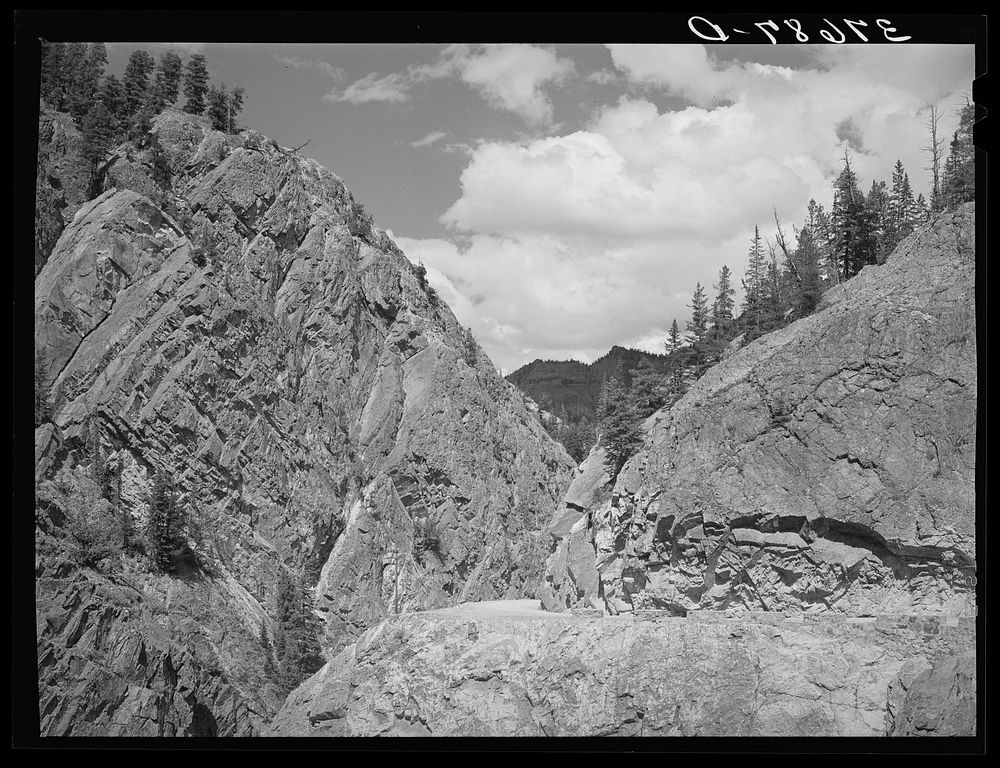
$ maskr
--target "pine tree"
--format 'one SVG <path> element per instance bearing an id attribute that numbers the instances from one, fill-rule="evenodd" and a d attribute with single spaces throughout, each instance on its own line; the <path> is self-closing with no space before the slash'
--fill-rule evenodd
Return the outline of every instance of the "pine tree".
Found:
<path id="1" fill-rule="evenodd" d="M 92 106 L 84 119 L 82 127 L 82 155 L 88 164 L 90 175 L 90 197 L 96 197 L 100 192 L 100 177 L 99 166 L 105 159 L 115 139 L 114 130 L 114 124 L 108 111 L 102 102 L 96 102 Z"/>
<path id="2" fill-rule="evenodd" d="M 173 106 L 178 99 L 183 67 L 182 58 L 171 49 L 161 55 L 155 74 L 153 93 L 153 110 L 158 113 L 167 107 Z"/>
<path id="3" fill-rule="evenodd" d="M 755 331 L 759 331 L 763 317 L 764 301 L 764 287 L 766 272 L 763 249 L 759 231 L 759 227 L 755 226 L 755 231 L 748 254 L 748 261 L 745 276 L 742 282 L 744 293 L 744 312 L 748 319 L 748 323 Z"/>
<path id="4" fill-rule="evenodd" d="M 630 391 L 634 408 L 639 418 L 645 418 L 661 408 L 666 400 L 663 374 L 655 364 L 647 357 L 643 357 L 634 371 L 632 385 Z"/>
<path id="5" fill-rule="evenodd" d="M 949 156 L 946 162 L 942 187 L 942 196 L 947 207 L 954 207 L 966 202 L 975 200 L 975 148 L 973 140 L 975 116 L 975 105 L 968 102 L 959 114 L 959 125 L 953 136 L 950 146 Z"/>
<path id="6" fill-rule="evenodd" d="M 193 114 L 200 115 L 205 112 L 206 104 L 205 100 L 208 89 L 209 75 L 204 56 L 200 54 L 193 54 L 189 60 L 184 73 L 183 88 L 186 101 L 184 107 L 184 111 Z"/>
<path id="7" fill-rule="evenodd" d="M 206 113 L 210 118 L 214 129 L 229 133 L 235 132 L 237 127 L 237 118 L 242 108 L 243 102 L 244 90 L 238 87 L 229 92 L 224 82 L 221 87 L 212 85 L 208 92 L 207 99 L 207 109 Z M 359 203 L 359 208 L 363 217 L 363 208 Z"/>
<path id="8" fill-rule="evenodd" d="M 821 292 L 819 267 L 821 259 L 814 234 L 812 228 L 807 224 L 798 234 L 796 250 L 794 256 L 797 280 L 797 290 L 795 300 L 795 307 L 798 317 L 805 317 L 813 312 L 818 303 Z"/>
<path id="9" fill-rule="evenodd" d="M 641 432 L 640 417 L 635 408 L 625 383 L 620 363 L 611 377 L 604 382 L 598 404 L 598 417 L 601 436 L 600 440 L 606 452 L 606 467 L 612 478 L 616 476 L 641 443 Z"/>
<path id="10" fill-rule="evenodd" d="M 820 280 L 824 282 L 839 282 L 840 277 L 832 244 L 833 240 L 832 228 L 829 215 L 821 205 L 816 203 L 815 200 L 809 200 L 807 218 L 805 228 L 810 229 L 817 252 L 817 264 Z"/>
<path id="11" fill-rule="evenodd" d="M 735 304 L 734 300 L 735 290 L 731 284 L 731 272 L 725 264 L 720 271 L 719 282 L 715 285 L 716 295 L 712 310 L 712 321 L 717 329 L 727 330 L 732 323 Z"/>
<path id="12" fill-rule="evenodd" d="M 235 87 L 229 94 L 227 102 L 226 133 L 233 133 L 237 132 L 238 126 L 237 118 L 242 110 L 244 97 L 245 93 L 243 88 L 239 87 Z"/>
<path id="13" fill-rule="evenodd" d="M 687 324 L 687 330 L 693 334 L 694 342 L 696 343 L 702 340 L 706 333 L 708 317 L 707 297 L 705 296 L 704 289 L 698 281 L 692 298 L 692 302 L 689 306 L 692 310 L 691 320 Z"/>
<path id="14" fill-rule="evenodd" d="M 908 176 L 901 162 L 897 160 L 894 168 L 889 196 L 887 204 L 887 224 L 886 228 L 887 240 L 886 247 L 890 253 L 898 243 L 912 231 L 914 202 Z"/>
<path id="15" fill-rule="evenodd" d="M 883 263 L 892 246 L 889 236 L 889 195 L 884 182 L 873 181 L 865 202 L 864 235 L 867 244 L 866 249 L 874 258 L 877 263 Z"/>
<path id="16" fill-rule="evenodd" d="M 210 119 L 213 128 L 220 131 L 226 131 L 228 108 L 228 95 L 225 84 L 220 87 L 213 84 L 209 89 L 207 95 L 207 105 L 206 114 Z"/>
<path id="17" fill-rule="evenodd" d="M 149 503 L 148 535 L 152 557 L 156 566 L 165 573 L 174 573 L 179 557 L 184 549 L 184 521 L 181 511 L 177 505 L 172 483 L 165 471 L 161 470 L 155 475 Z"/>
<path id="18" fill-rule="evenodd" d="M 87 46 L 81 42 L 74 42 L 64 45 L 63 54 L 60 63 L 59 88 L 54 95 L 55 99 L 53 105 L 58 111 L 68 111 L 71 106 L 81 101 L 78 90 L 80 88 L 87 57 Z"/>
<path id="19" fill-rule="evenodd" d="M 470 368 L 474 368 L 478 360 L 478 346 L 470 328 L 463 328 L 461 334 L 461 345 L 460 350 L 463 359 Z"/>
<path id="20" fill-rule="evenodd" d="M 682 396 L 685 390 L 684 379 L 685 356 L 682 352 L 682 341 L 676 319 L 674 318 L 665 344 L 665 348 L 668 355 L 668 369 L 669 375 L 665 387 L 665 403 L 671 405 Z"/>
<path id="21" fill-rule="evenodd" d="M 850 165 L 849 158 L 845 154 L 845 166 L 835 183 L 833 211 L 831 217 L 834 236 L 834 251 L 840 275 L 845 280 L 858 273 L 865 264 L 871 263 L 869 250 L 870 242 L 864 196 L 860 191 L 857 178 Z"/>
<path id="22" fill-rule="evenodd" d="M 90 109 L 95 99 L 100 81 L 104 73 L 104 69 L 108 59 L 106 46 L 102 43 L 93 43 L 89 48 L 82 61 L 82 65 L 74 80 L 74 87 L 68 99 L 68 108 L 70 113 L 79 125 Z"/>
<path id="23" fill-rule="evenodd" d="M 306 678 L 322 666 L 323 660 L 318 638 L 320 633 L 319 621 L 311 611 L 308 599 L 299 581 L 282 569 L 279 573 L 275 592 L 277 621 L 274 644 L 274 649 L 277 660 L 277 684 L 286 692 L 293 690 Z"/>
<path id="24" fill-rule="evenodd" d="M 114 74 L 109 74 L 104 77 L 99 86 L 96 97 L 97 101 L 103 105 L 108 114 L 109 130 L 114 142 L 118 142 L 125 138 L 126 132 L 126 124 L 124 90 L 122 84 Z"/>
<path id="25" fill-rule="evenodd" d="M 150 77 L 155 67 L 155 61 L 150 54 L 142 50 L 136 50 L 130 54 L 123 77 L 122 83 L 124 95 L 124 111 L 126 119 L 131 123 L 144 105 L 148 105 L 150 90 Z"/>
<path id="26" fill-rule="evenodd" d="M 680 349 L 682 344 L 682 341 L 676 319 L 674 318 L 671 325 L 665 345 L 665 350 L 668 355 L 672 355 Z"/>
<path id="27" fill-rule="evenodd" d="M 66 46 L 62 43 L 52 43 L 41 39 L 41 52 L 40 95 L 45 101 L 54 106 L 58 104 L 63 87 L 63 60 Z"/>

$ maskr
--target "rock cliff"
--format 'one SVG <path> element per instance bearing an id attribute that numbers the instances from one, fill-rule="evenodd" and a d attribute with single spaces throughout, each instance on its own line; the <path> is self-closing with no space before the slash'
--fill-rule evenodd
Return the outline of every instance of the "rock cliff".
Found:
<path id="1" fill-rule="evenodd" d="M 623 617 L 593 617 L 532 611 L 520 600 L 521 606 L 471 606 L 392 618 L 361 637 L 289 696 L 268 734 L 286 736 L 879 736 L 898 731 L 921 683 L 913 681 L 913 671 L 936 669 L 972 643 L 972 621 L 955 619 L 809 617 L 760 614 L 730 620 L 716 612 L 700 612 L 685 618 L 671 618 L 639 612 Z M 961 704 L 966 736 L 974 730 L 974 690 L 967 684 L 950 699 Z"/>
<path id="2" fill-rule="evenodd" d="M 649 417 L 644 448 L 626 464 L 612 488 L 600 471 L 601 456 L 594 452 L 549 526 L 552 546 L 542 597 L 547 609 L 594 606 L 616 613 L 636 609 L 758 611 L 832 611 L 852 615 L 899 613 L 975 615 L 975 463 L 977 384 L 974 287 L 975 253 L 974 204 L 939 216 L 902 242 L 884 266 L 872 267 L 825 294 L 819 312 L 742 347 L 711 369 L 673 407 Z"/>
<path id="3" fill-rule="evenodd" d="M 262 682 L 265 649 L 258 640 L 273 633 L 273 586 L 282 567 L 306 574 L 331 655 L 392 611 L 432 608 L 469 600 L 532 596 L 540 581 L 548 546 L 542 528 L 569 481 L 572 463 L 415 269 L 333 173 L 252 131 L 230 136 L 211 130 L 204 119 L 169 110 L 158 117 L 144 146 L 122 145 L 106 165 L 104 194 L 81 205 L 56 242 L 35 283 L 35 336 L 49 373 L 55 415 L 36 431 L 36 471 L 39 481 L 86 458 L 88 438 L 95 426 L 106 461 L 121 477 L 122 506 L 141 527 L 154 470 L 170 471 L 191 521 L 196 566 L 178 578 L 121 571 L 114 563 L 104 574 L 74 568 L 58 547 L 59 510 L 40 512 L 38 584 L 43 733 L 255 733 L 279 703 Z"/>
<path id="4" fill-rule="evenodd" d="M 40 108 L 35 200 L 36 204 L 34 261 L 36 276 L 45 264 L 57 240 L 82 203 L 86 201 L 89 191 L 89 171 L 81 154 L 82 142 L 80 133 L 70 115 L 55 111 L 42 101 Z"/>
<path id="5" fill-rule="evenodd" d="M 941 215 L 902 244 L 888 261 L 826 294 L 821 311 L 728 354 L 676 404 L 646 420 L 644 446 L 612 483 L 599 447 L 581 464 L 548 526 L 551 549 L 538 604 L 480 604 L 391 618 L 347 648 L 289 696 L 268 732 L 278 735 L 339 736 L 401 735 L 968 736 L 976 734 L 974 468 L 976 428 L 976 359 L 974 303 L 974 206 Z"/>

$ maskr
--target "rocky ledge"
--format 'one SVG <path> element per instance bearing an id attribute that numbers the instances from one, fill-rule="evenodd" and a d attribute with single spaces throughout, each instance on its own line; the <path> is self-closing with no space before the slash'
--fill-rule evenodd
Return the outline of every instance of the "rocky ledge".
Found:
<path id="1" fill-rule="evenodd" d="M 700 612 L 678 619 L 653 610 L 615 617 L 542 612 L 536 600 L 476 604 L 394 618 L 367 632 L 289 696 L 267 733 L 280 736 L 863 736 L 926 734 L 972 735 L 975 731 L 974 657 L 968 655 L 974 631 L 971 620 L 904 616 L 865 618 L 787 616 L 771 613 L 729 618 L 715 612 Z M 959 685 L 954 684 L 956 665 L 966 672 Z"/>

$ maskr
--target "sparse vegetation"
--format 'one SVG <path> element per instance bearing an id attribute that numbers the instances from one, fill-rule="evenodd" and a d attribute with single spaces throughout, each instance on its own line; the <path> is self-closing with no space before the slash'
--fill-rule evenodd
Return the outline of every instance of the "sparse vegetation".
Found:
<path id="1" fill-rule="evenodd" d="M 478 346 L 470 328 L 462 328 L 461 354 L 463 359 L 469 367 L 475 367 L 478 360 Z"/>
<path id="2" fill-rule="evenodd" d="M 147 531 L 150 555 L 155 566 L 164 573 L 174 573 L 187 548 L 185 537 L 185 515 L 177 502 L 172 480 L 165 471 L 161 470 L 155 475 L 149 501 L 149 517 Z"/>
<path id="3" fill-rule="evenodd" d="M 275 682 L 287 694 L 321 667 L 324 662 L 319 644 L 320 622 L 312 612 L 310 601 L 299 579 L 283 569 L 279 572 L 275 593 L 275 602 L 277 626 L 273 644 L 274 653 L 277 660 Z"/>
<path id="4" fill-rule="evenodd" d="M 43 482 L 38 488 L 38 503 L 42 505 L 54 505 L 62 514 L 64 531 L 71 556 L 82 566 L 93 568 L 108 568 L 123 551 L 122 531 L 111 504 L 104 498 L 91 470 L 84 466 L 63 467 L 53 480 Z"/>
<path id="5" fill-rule="evenodd" d="M 606 453 L 606 464 L 608 472 L 612 477 L 616 476 L 627 461 L 641 444 L 641 416 L 630 394 L 620 366 L 604 384 L 598 408 L 600 439 Z"/>

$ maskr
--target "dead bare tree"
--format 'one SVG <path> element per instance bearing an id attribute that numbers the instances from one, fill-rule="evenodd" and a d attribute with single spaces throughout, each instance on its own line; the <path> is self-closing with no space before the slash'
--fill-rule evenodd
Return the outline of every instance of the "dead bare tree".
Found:
<path id="1" fill-rule="evenodd" d="M 940 116 L 936 103 L 929 104 L 929 115 L 926 124 L 930 132 L 930 144 L 923 148 L 931 154 L 931 166 L 924 168 L 932 171 L 932 187 L 930 205 L 932 211 L 939 211 L 942 207 L 940 188 L 940 167 L 944 140 L 938 138 L 938 127 Z"/>
<path id="2" fill-rule="evenodd" d="M 777 247 L 781 250 L 785 260 L 790 267 L 795 277 L 797 283 L 801 284 L 801 277 L 797 266 L 788 245 L 787 240 L 775 208 L 774 207 L 773 212 L 776 228 L 776 233 L 775 238 Z M 772 257 L 775 249 L 771 248 Z"/>

